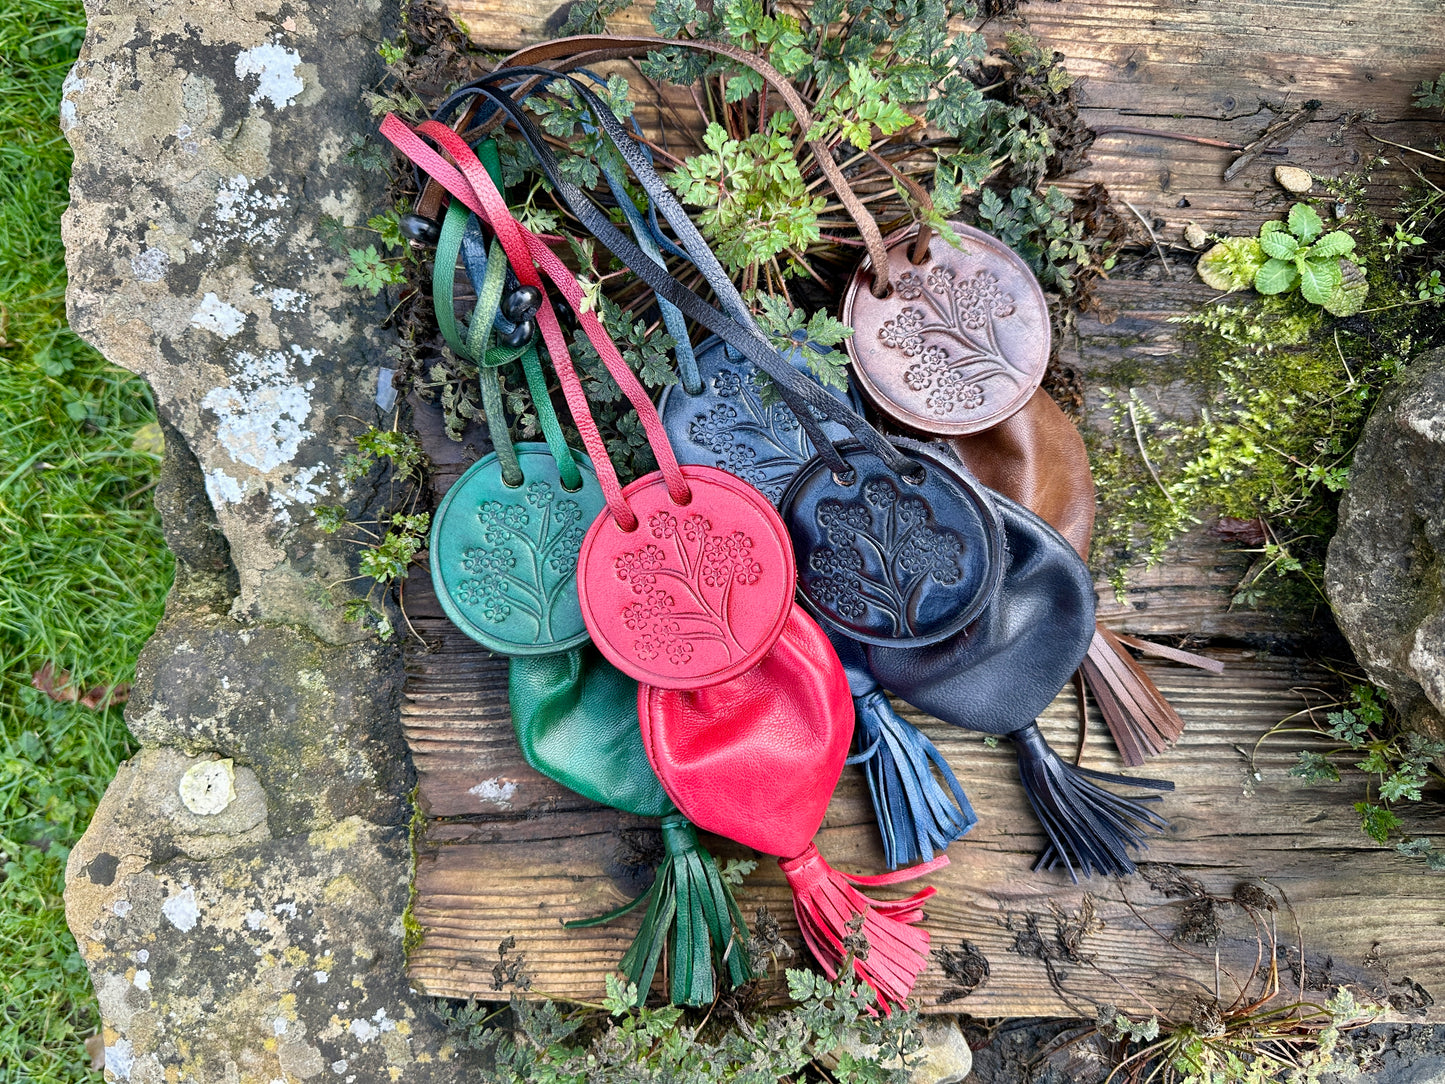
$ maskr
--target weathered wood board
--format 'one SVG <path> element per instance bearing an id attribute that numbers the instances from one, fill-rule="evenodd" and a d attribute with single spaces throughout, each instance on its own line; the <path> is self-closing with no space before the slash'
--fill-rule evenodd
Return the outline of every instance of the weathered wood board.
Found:
<path id="1" fill-rule="evenodd" d="M 404 715 L 429 825 L 419 848 L 414 913 L 426 936 L 411 958 L 411 979 L 432 994 L 451 996 L 509 996 L 493 987 L 498 943 L 512 936 L 536 991 L 595 1000 L 604 975 L 628 946 L 640 915 L 597 929 L 563 931 L 559 922 L 609 911 L 643 888 L 636 865 L 649 825 L 578 798 L 525 766 L 512 738 L 505 702 L 505 664 L 478 651 L 429 607 L 417 583 L 408 604 L 419 632 L 440 642 L 435 655 L 414 658 Z M 1348 783 L 1314 789 L 1287 775 L 1301 741 L 1290 735 L 1265 743 L 1251 772 L 1250 750 L 1271 724 L 1322 696 L 1329 676 L 1288 659 L 1220 649 L 1228 670 L 1219 678 L 1165 665 L 1144 664 L 1190 723 L 1181 744 L 1150 767 L 1179 785 L 1159 806 L 1173 826 L 1148 849 L 1147 860 L 1176 866 L 1216 895 L 1229 897 L 1240 883 L 1258 884 L 1280 900 L 1280 911 L 1262 918 L 1276 927 L 1282 955 L 1302 936 L 1306 959 L 1317 980 L 1355 982 L 1398 998 L 1414 997 L 1413 987 L 1386 986 L 1408 977 L 1429 992 L 1445 988 L 1445 910 L 1436 879 L 1361 837 Z M 988 959 L 990 978 L 967 997 L 938 960 L 929 966 L 916 992 L 921 1009 L 990 1016 L 1090 1013 L 1099 1000 L 1147 1012 L 1175 1009 L 1180 998 L 1216 989 L 1213 950 L 1168 940 L 1182 920 L 1184 900 L 1169 900 L 1138 878 L 1071 885 L 1064 874 L 1029 871 L 1043 836 L 1028 813 L 1007 744 L 991 750 L 979 739 L 909 712 L 923 723 L 964 782 L 981 823 L 949 852 L 953 865 L 932 878 L 940 893 L 927 908 L 934 948 L 961 951 L 967 940 Z M 832 804 L 817 843 L 839 869 L 881 870 L 881 856 L 860 776 L 850 769 Z M 1245 910 L 1224 907 L 1220 947 L 1226 1001 L 1249 973 L 1257 954 L 1256 927 Z M 1059 923 L 1079 912 L 1087 893 L 1103 926 L 1085 935 L 1073 961 L 1018 954 L 1020 938 L 1033 922 L 1052 953 Z M 799 946 L 786 887 L 775 864 L 766 859 L 738 893 L 746 915 L 766 903 L 792 945 Z M 1073 705 L 1063 696 L 1044 716 L 1044 730 L 1060 750 L 1073 750 Z M 1082 763 L 1108 771 L 1119 767 L 1106 735 L 1095 718 Z M 1411 811 L 1408 830 L 1427 833 L 1445 811 L 1429 802 Z M 731 844 L 708 840 L 717 855 L 746 854 Z"/>
<path id="2" fill-rule="evenodd" d="M 1275 929 L 1282 961 L 1305 959 L 1303 977 L 1282 965 L 1283 984 L 1355 982 L 1416 1018 L 1445 1020 L 1445 1007 L 1425 1004 L 1445 985 L 1445 909 L 1436 877 L 1360 836 L 1351 784 L 1309 789 L 1287 773 L 1303 740 L 1296 734 L 1267 742 L 1251 772 L 1249 750 L 1278 719 L 1328 697 L 1329 675 L 1298 660 L 1222 646 L 1210 651 L 1229 665 L 1222 678 L 1145 662 L 1190 725 L 1180 746 L 1150 766 L 1179 785 L 1159 807 L 1173 824 L 1146 857 L 1177 867 L 1222 898 L 1242 883 L 1258 884 L 1281 902 L 1273 915 L 1220 906 L 1219 973 L 1212 948 L 1173 939 L 1186 901 L 1164 897 L 1141 878 L 1071 885 L 1062 874 L 1029 872 L 1041 838 L 1018 785 L 1011 752 L 936 723 L 924 723 L 966 785 L 982 823 L 951 852 L 926 920 L 938 951 L 917 990 L 921 1009 L 991 1016 L 1091 1013 L 1099 1001 L 1145 1012 L 1169 1010 L 1196 992 L 1231 998 L 1257 961 L 1257 928 Z M 1384 151 L 1392 164 L 1376 171 L 1369 198 L 1387 208 L 1408 176 L 1395 152 L 1367 134 L 1427 147 L 1440 126 L 1407 106 L 1412 86 L 1445 68 L 1445 11 L 1435 0 L 1304 2 L 1144 0 L 1095 4 L 1067 0 L 1020 9 L 1032 32 L 1068 58 L 1089 125 L 1153 127 L 1248 143 L 1282 110 L 1319 98 L 1315 117 L 1288 141 L 1288 158 L 1262 158 L 1229 184 L 1221 180 L 1231 152 L 1152 137 L 1103 135 L 1068 187 L 1101 181 L 1150 220 L 1167 246 L 1190 220 L 1212 230 L 1249 233 L 1288 204 L 1268 175 L 1278 160 L 1334 176 Z M 633 935 L 637 915 L 599 929 L 565 932 L 559 921 L 610 910 L 645 886 L 650 826 L 584 801 L 526 767 L 513 741 L 505 705 L 505 667 L 450 627 L 419 572 L 406 584 L 407 613 L 432 650 L 412 652 L 403 713 L 428 823 L 418 842 L 415 915 L 425 934 L 409 965 L 417 987 L 442 996 L 507 997 L 494 984 L 499 942 L 513 936 L 535 992 L 591 999 Z M 1251 557 L 1201 529 L 1181 540 L 1162 565 L 1132 575 L 1127 603 L 1101 585 L 1101 616 L 1114 627 L 1146 635 L 1196 637 L 1226 646 L 1308 633 L 1316 613 L 1262 614 L 1229 606 Z M 1119 315 L 1111 324 L 1080 316 L 1061 356 L 1084 377 L 1086 423 L 1104 424 L 1095 408 L 1101 388 L 1137 386 L 1169 410 L 1168 365 L 1181 349 L 1170 320 L 1213 296 L 1181 266 L 1169 277 L 1153 259 L 1121 268 L 1098 296 Z M 850 768 L 831 807 L 818 845 L 839 868 L 877 871 L 882 865 L 860 780 Z M 454 5 L 480 43 L 504 50 L 547 36 L 560 24 L 552 9 L 509 0 L 465 0 Z M 766 903 L 795 948 L 799 943 L 781 873 L 766 859 L 739 893 L 745 912 Z M 417 411 L 443 492 L 477 452 L 441 438 L 429 407 Z M 1073 707 L 1062 697 L 1043 719 L 1059 749 L 1073 750 Z M 956 962 L 966 940 L 989 962 L 987 981 L 966 993 Z M 1118 765 L 1101 723 L 1094 718 L 1082 763 L 1105 769 Z M 1409 811 L 1410 834 L 1435 831 L 1445 810 L 1429 801 Z M 1087 896 L 1101 923 L 1074 939 Z M 646 30 L 641 5 L 618 25 Z M 708 840 L 720 856 L 743 853 L 728 843 Z"/>

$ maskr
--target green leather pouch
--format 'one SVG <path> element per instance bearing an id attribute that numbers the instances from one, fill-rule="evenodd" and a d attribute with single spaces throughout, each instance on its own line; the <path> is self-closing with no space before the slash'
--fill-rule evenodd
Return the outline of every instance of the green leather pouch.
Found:
<path id="1" fill-rule="evenodd" d="M 651 887 L 641 896 L 609 914 L 565 924 L 572 929 L 605 923 L 646 904 L 642 926 L 619 967 L 637 987 L 639 1002 L 645 998 L 665 945 L 669 951 L 671 976 L 670 1001 L 698 1006 L 712 1002 L 715 993 L 714 964 L 736 986 L 752 978 L 746 947 L 747 926 L 712 857 L 700 846 L 694 829 L 666 796 L 645 754 L 637 715 L 637 683 L 616 669 L 591 645 L 548 656 L 513 657 L 510 664 L 509 691 L 514 728 L 526 761 L 535 769 L 589 799 L 639 816 L 660 817 L 665 855 Z"/>
<path id="2" fill-rule="evenodd" d="M 513 658 L 510 668 L 509 691 L 514 728 L 525 759 L 533 768 L 589 799 L 638 816 L 662 817 L 676 811 L 645 756 L 638 723 L 636 682 L 608 663 L 594 646 L 588 644 L 574 650 L 550 655 Z"/>

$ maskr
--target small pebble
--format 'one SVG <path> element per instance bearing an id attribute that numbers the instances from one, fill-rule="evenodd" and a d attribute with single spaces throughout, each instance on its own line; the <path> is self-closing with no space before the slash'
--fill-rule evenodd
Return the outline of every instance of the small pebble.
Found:
<path id="1" fill-rule="evenodd" d="M 1302 195 L 1309 192 L 1313 184 L 1313 178 L 1307 170 L 1299 167 L 1282 165 L 1276 167 L 1274 171 L 1274 177 L 1281 186 L 1293 194 Z"/>
<path id="2" fill-rule="evenodd" d="M 1183 234 L 1185 242 L 1190 248 L 1197 250 L 1202 249 L 1207 241 L 1207 235 L 1203 228 L 1193 222 L 1189 222 L 1184 228 Z"/>

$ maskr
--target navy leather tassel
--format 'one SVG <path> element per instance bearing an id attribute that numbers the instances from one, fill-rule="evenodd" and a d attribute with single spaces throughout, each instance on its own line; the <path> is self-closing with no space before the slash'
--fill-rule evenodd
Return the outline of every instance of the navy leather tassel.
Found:
<path id="1" fill-rule="evenodd" d="M 1077 884 L 1079 873 L 1132 874 L 1136 868 L 1127 851 L 1145 848 L 1147 832 L 1167 829 L 1167 822 L 1142 802 L 1158 800 L 1157 795 L 1138 800 L 1120 797 L 1096 785 L 1098 781 L 1163 791 L 1174 790 L 1173 782 L 1129 777 L 1082 768 L 1063 761 L 1047 743 L 1035 722 L 1008 735 L 1015 742 L 1021 778 L 1028 798 L 1050 841 L 1036 862 L 1033 869 L 1053 870 L 1062 864 Z"/>
<path id="2" fill-rule="evenodd" d="M 855 698 L 856 723 L 855 744 L 859 750 L 847 762 L 863 766 L 888 865 L 892 869 L 930 859 L 977 824 L 976 816 L 960 783 L 938 750 L 923 732 L 896 714 L 883 691 L 875 686 L 874 690 Z"/>

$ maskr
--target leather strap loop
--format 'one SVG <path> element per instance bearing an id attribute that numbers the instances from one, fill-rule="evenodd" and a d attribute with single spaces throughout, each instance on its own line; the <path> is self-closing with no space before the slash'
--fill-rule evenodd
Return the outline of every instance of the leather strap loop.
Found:
<path id="1" fill-rule="evenodd" d="M 729 320 L 657 266 L 596 207 L 581 190 L 561 176 L 555 156 L 524 110 L 506 95 L 491 88 L 487 83 L 521 74 L 536 74 L 549 78 L 569 78 L 544 69 L 523 71 L 513 69 L 480 79 L 472 86 L 502 107 L 517 124 L 554 187 L 588 229 L 661 296 L 673 302 L 686 315 L 721 337 L 772 378 L 786 402 L 807 430 L 818 453 L 832 469 L 846 474 L 845 463 L 818 429 L 815 418 L 821 416 L 845 426 L 895 474 L 915 476 L 919 468 L 860 417 L 786 362 L 755 328 L 731 282 L 685 212 L 647 160 L 600 99 L 574 80 L 572 86 L 589 106 L 700 267 L 708 281 L 730 309 L 742 308 L 746 324 Z"/>
<path id="2" fill-rule="evenodd" d="M 659 206 L 682 240 L 689 255 L 739 329 L 752 334 L 771 350 L 756 330 L 748 307 L 689 217 L 656 172 L 649 155 L 633 142 L 604 102 L 570 75 L 553 73 L 550 69 L 527 69 L 528 73 L 567 81 L 590 108 L 602 128 L 642 184 L 654 208 Z M 478 79 L 472 85 L 478 94 L 486 94 L 510 114 L 550 179 L 588 229 L 650 285 L 658 275 L 680 289 L 663 267 L 643 266 L 607 240 L 609 235 L 623 237 L 624 245 L 632 245 L 580 190 L 561 177 L 556 158 L 516 100 L 498 94 L 490 85 L 516 69 Z M 796 388 L 799 381 L 810 384 L 788 365 L 788 379 L 779 388 L 781 396 L 803 426 L 812 444 L 835 470 L 847 470 L 818 425 L 813 413 L 801 404 Z M 669 296 L 665 290 L 656 291 L 660 299 Z"/>
<path id="3" fill-rule="evenodd" d="M 585 309 L 581 286 L 546 244 L 514 220 L 499 193 L 464 141 L 444 125 L 429 121 L 421 128 L 461 163 L 463 170 L 445 159 L 395 115 L 389 114 L 380 126 L 383 135 L 494 229 L 519 279 L 543 292 L 537 321 L 580 435 L 593 460 L 600 486 L 617 523 L 625 530 L 636 529 L 637 520 L 624 497 L 600 434 L 590 414 L 585 395 L 570 358 L 557 316 L 542 286 L 538 268 L 548 276 L 573 309 L 583 327 L 629 400 L 637 409 L 675 503 L 686 504 L 691 494 L 668 444 L 653 405 L 594 314 Z"/>
<path id="4" fill-rule="evenodd" d="M 685 505 L 691 501 L 690 489 L 675 458 L 655 406 L 594 313 L 587 310 L 578 281 L 547 246 L 513 218 L 498 188 L 465 141 L 447 126 L 429 121 L 418 127 L 418 133 L 432 137 L 450 153 L 483 209 L 476 212 L 485 218 L 496 233 L 519 280 L 538 289 L 542 296 L 539 323 L 545 330 L 550 323 L 554 336 L 544 335 L 555 368 L 566 392 L 569 382 L 575 387 L 588 428 L 596 435 L 597 447 L 592 457 L 605 461 L 611 474 L 611 464 L 591 416 L 552 306 L 546 295 L 538 270 L 547 274 L 575 310 L 583 328 L 608 370 L 637 412 L 674 504 Z M 636 522 L 629 508 L 619 523 Z M 584 428 L 574 406 L 574 419 L 581 433 Z"/>

